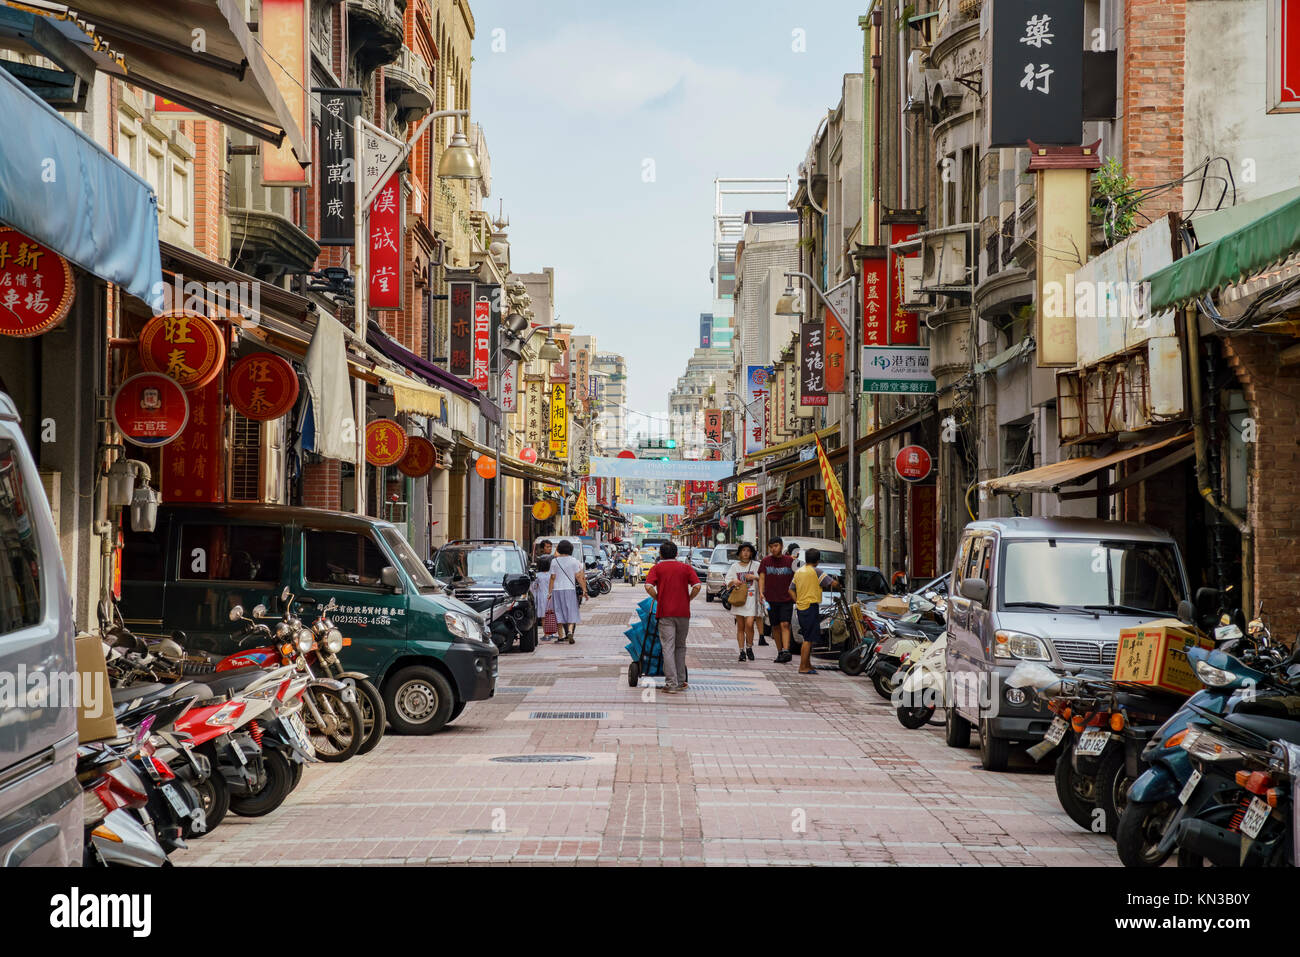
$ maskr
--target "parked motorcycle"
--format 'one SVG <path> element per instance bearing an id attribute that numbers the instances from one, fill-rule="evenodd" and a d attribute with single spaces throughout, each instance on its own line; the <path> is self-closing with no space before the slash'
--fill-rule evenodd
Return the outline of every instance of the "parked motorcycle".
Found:
<path id="1" fill-rule="evenodd" d="M 309 674 L 313 665 L 319 665 L 326 675 L 337 681 L 351 681 L 355 687 L 357 703 L 361 711 L 364 728 L 364 740 L 356 754 L 366 754 L 373 750 L 383 738 L 386 728 L 387 714 L 382 695 L 364 673 L 346 671 L 338 653 L 352 643 L 334 625 L 328 615 L 338 607 L 333 597 L 320 611 L 317 619 L 311 627 L 316 639 L 316 647 L 307 657 Z"/>
<path id="2" fill-rule="evenodd" d="M 946 708 L 945 686 L 946 682 L 946 633 L 909 656 L 902 662 L 902 674 L 898 678 L 894 697 L 899 721 L 905 728 L 914 729 L 921 728 L 930 722 L 937 708 Z"/>
<path id="3" fill-rule="evenodd" d="M 529 592 L 532 581 L 530 576 L 522 574 L 506 574 L 502 582 L 504 595 L 494 594 L 483 597 L 462 599 L 467 605 L 482 616 L 489 629 L 494 643 L 503 654 L 511 648 L 517 640 L 522 651 L 533 652 L 536 647 L 537 612 Z"/>

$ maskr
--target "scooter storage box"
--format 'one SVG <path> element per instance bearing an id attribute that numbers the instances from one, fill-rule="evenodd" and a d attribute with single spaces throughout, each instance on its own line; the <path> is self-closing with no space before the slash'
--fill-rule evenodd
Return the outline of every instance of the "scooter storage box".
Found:
<path id="1" fill-rule="evenodd" d="M 75 638 L 76 667 L 78 672 L 79 693 L 78 720 L 79 742 L 83 744 L 116 737 L 117 726 L 113 711 L 110 688 L 101 639 L 94 635 L 82 633 Z"/>
<path id="2" fill-rule="evenodd" d="M 1186 696 L 1195 693 L 1202 686 L 1186 656 L 1190 648 L 1214 649 L 1214 640 L 1199 634 L 1177 619 L 1165 619 L 1121 630 L 1113 674 L 1115 680 L 1144 686 Z"/>

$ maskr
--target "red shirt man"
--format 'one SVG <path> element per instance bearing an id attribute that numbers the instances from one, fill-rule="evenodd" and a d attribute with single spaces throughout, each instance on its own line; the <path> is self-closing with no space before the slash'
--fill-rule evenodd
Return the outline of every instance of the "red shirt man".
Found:
<path id="1" fill-rule="evenodd" d="M 698 595 L 701 586 L 697 574 L 689 564 L 677 561 L 677 546 L 671 542 L 660 546 L 660 560 L 655 564 L 646 578 L 645 590 L 655 599 L 665 678 L 664 693 L 675 694 L 686 688 L 686 643 L 690 614 L 689 603 Z"/>

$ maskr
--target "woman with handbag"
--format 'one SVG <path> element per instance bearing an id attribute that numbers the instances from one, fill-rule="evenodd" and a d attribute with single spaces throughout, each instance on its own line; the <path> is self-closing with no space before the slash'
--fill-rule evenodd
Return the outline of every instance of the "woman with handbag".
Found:
<path id="1" fill-rule="evenodd" d="M 531 586 L 534 603 L 543 626 L 543 641 L 553 641 L 559 631 L 550 586 L 550 575 L 552 559 L 549 555 L 543 554 L 537 560 L 537 574 Z"/>
<path id="2" fill-rule="evenodd" d="M 756 560 L 756 548 L 751 544 L 743 541 L 737 549 L 737 560 L 732 563 L 726 574 L 725 585 L 728 590 L 725 602 L 736 619 L 736 634 L 739 650 L 738 662 L 755 661 L 752 649 L 756 618 L 759 612 L 758 581 L 759 564 Z"/>
<path id="3" fill-rule="evenodd" d="M 582 562 L 573 555 L 574 547 L 572 541 L 563 538 L 557 546 L 557 556 L 552 560 L 550 577 L 551 603 L 561 630 L 561 636 L 558 640 L 574 644 L 574 631 L 580 620 L 579 606 L 586 591 L 587 585 Z"/>

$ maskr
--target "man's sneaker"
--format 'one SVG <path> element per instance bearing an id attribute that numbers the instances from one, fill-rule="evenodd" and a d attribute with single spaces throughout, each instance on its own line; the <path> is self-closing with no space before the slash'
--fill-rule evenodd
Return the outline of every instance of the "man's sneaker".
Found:
<path id="1" fill-rule="evenodd" d="M 738 658 L 738 663 L 744 663 L 748 660 L 744 651 L 740 651 Z"/>
<path id="2" fill-rule="evenodd" d="M 661 689 L 664 694 L 676 694 L 680 693 L 680 689 L 666 685 Z"/>
<path id="3" fill-rule="evenodd" d="M 757 643 L 761 646 L 766 646 L 768 643 L 765 636 L 759 636 Z"/>
<path id="4" fill-rule="evenodd" d="M 755 657 L 752 648 L 747 647 L 745 651 L 745 657 L 750 661 L 754 661 Z"/>

